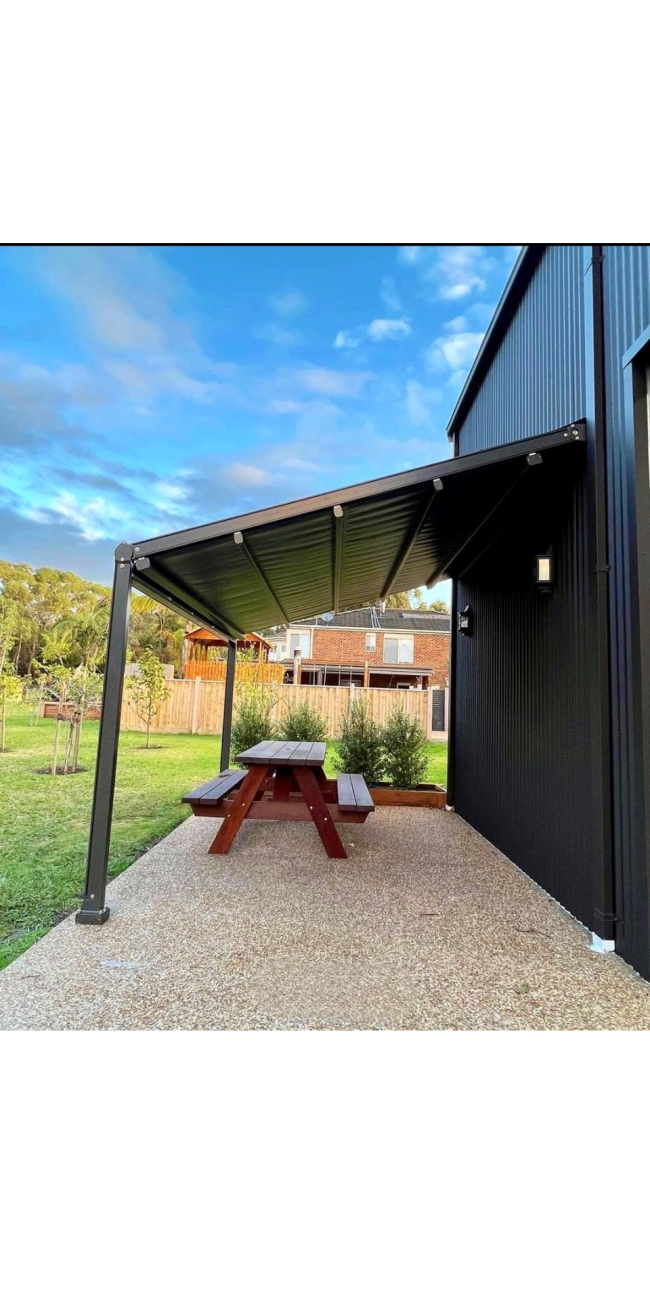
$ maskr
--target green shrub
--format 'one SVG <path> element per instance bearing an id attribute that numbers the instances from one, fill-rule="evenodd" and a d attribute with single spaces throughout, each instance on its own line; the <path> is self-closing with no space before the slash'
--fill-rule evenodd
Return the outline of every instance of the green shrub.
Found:
<path id="1" fill-rule="evenodd" d="M 231 758 L 265 740 L 277 739 L 277 730 L 271 715 L 277 696 L 273 688 L 264 683 L 249 683 L 243 682 L 237 685 L 235 695 L 235 712 L 232 725 L 230 750 Z"/>
<path id="2" fill-rule="evenodd" d="M 295 741 L 326 741 L 326 727 L 320 712 L 306 703 L 302 703 L 289 708 L 285 711 L 282 721 L 281 728 L 283 738 Z"/>
<path id="3" fill-rule="evenodd" d="M 352 703 L 343 719 L 335 766 L 339 772 L 356 773 L 362 774 L 370 786 L 382 779 L 384 762 L 383 741 L 383 733 L 381 727 L 370 718 L 366 702 L 358 698 Z"/>
<path id="4" fill-rule="evenodd" d="M 384 730 L 384 766 L 388 779 L 393 786 L 402 789 L 414 789 L 421 783 L 428 766 L 428 758 L 425 734 L 416 719 L 410 716 L 399 705 L 391 712 Z"/>

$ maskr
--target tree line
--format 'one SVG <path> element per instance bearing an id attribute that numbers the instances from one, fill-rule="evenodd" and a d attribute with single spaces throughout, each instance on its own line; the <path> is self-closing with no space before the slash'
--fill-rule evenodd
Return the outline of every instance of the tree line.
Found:
<path id="1" fill-rule="evenodd" d="M 9 665 L 20 678 L 35 677 L 45 657 L 55 657 L 68 667 L 75 668 L 92 657 L 97 668 L 103 667 L 110 606 L 111 591 L 109 587 L 87 581 L 74 573 L 49 567 L 33 568 L 26 564 L 14 564 L 0 559 L 0 672 Z M 147 597 L 133 594 L 129 634 L 129 656 L 138 661 L 145 650 L 150 650 L 164 663 L 174 663 L 176 673 L 180 673 L 185 621 Z"/>

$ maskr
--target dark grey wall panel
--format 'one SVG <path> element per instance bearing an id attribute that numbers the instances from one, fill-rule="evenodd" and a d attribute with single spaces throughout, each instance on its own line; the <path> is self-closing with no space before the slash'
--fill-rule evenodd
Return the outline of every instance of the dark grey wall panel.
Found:
<path id="1" fill-rule="evenodd" d="M 613 758 L 614 842 L 618 892 L 617 908 L 624 922 L 617 947 L 634 966 L 650 977 L 648 946 L 646 817 L 650 811 L 645 808 L 639 702 L 638 612 L 635 572 L 636 537 L 633 432 L 625 417 L 623 356 L 650 325 L 650 248 L 646 246 L 606 246 L 603 251 L 603 296 L 604 300 L 609 513 Z"/>
<path id="2" fill-rule="evenodd" d="M 469 603 L 473 610 L 473 635 L 456 635 L 457 704 L 455 750 L 455 808 L 465 818 L 591 929 L 593 914 L 592 868 L 597 850 L 595 804 L 597 784 L 593 767 L 592 711 L 588 671 L 589 579 L 587 560 L 586 476 L 583 466 L 577 466 L 573 483 L 557 488 L 552 518 L 544 492 L 511 532 L 458 587 L 459 608 Z M 533 584 L 534 555 L 552 543 L 556 555 L 557 585 L 552 597 L 540 596 Z"/>
<path id="3" fill-rule="evenodd" d="M 584 416 L 583 267 L 581 246 L 550 246 L 544 253 L 464 423 L 459 432 L 459 453 L 463 454 L 546 432 Z"/>

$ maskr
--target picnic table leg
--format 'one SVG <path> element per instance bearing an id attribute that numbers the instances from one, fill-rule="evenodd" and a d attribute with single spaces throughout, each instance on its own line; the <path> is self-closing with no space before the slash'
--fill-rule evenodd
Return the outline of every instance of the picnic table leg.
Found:
<path id="1" fill-rule="evenodd" d="M 347 854 L 331 816 L 331 811 L 325 801 L 315 776 L 311 768 L 297 766 L 294 770 L 296 779 L 310 812 L 328 856 L 332 858 L 347 858 Z"/>
<path id="2" fill-rule="evenodd" d="M 268 768 L 262 764 L 250 768 L 242 785 L 236 795 L 231 808 L 225 817 L 215 839 L 209 849 L 209 853 L 222 854 L 227 854 L 255 798 L 267 775 Z"/>
<path id="3" fill-rule="evenodd" d="M 276 770 L 273 793 L 273 801 L 284 801 L 289 799 L 292 786 L 292 773 L 289 767 L 278 766 Z"/>

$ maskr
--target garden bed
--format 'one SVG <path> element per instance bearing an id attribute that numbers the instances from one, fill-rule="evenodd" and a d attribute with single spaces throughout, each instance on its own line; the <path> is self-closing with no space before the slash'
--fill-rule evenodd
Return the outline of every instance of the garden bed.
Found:
<path id="1" fill-rule="evenodd" d="M 408 790 L 399 789 L 382 782 L 370 787 L 370 793 L 376 806 L 416 806 L 442 808 L 446 807 L 446 790 L 441 786 L 429 783 L 421 783 L 417 788 Z"/>

